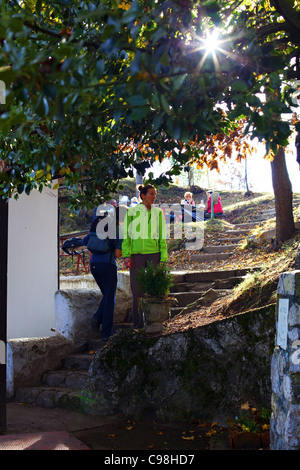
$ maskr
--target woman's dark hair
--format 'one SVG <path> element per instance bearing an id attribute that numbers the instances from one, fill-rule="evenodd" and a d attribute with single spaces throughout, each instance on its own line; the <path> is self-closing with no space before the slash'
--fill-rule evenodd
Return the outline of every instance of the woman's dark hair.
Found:
<path id="1" fill-rule="evenodd" d="M 152 189 L 156 189 L 155 188 L 153 185 L 149 184 L 145 186 L 142 185 L 138 186 L 138 188 L 140 195 L 140 196 L 142 200 L 142 195 L 146 195 L 148 191 L 148 190 Z"/>

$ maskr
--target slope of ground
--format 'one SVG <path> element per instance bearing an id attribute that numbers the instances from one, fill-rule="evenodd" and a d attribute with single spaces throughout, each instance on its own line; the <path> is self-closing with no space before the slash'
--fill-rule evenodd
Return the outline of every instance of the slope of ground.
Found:
<path id="1" fill-rule="evenodd" d="M 182 269 L 207 271 L 236 269 L 243 268 L 253 268 L 253 271 L 246 275 L 244 281 L 240 284 L 227 296 L 215 301 L 209 306 L 198 309 L 194 312 L 177 316 L 166 324 L 165 333 L 171 333 L 189 328 L 193 328 L 212 321 L 220 320 L 225 317 L 277 302 L 276 301 L 276 291 L 280 274 L 294 269 L 295 260 L 300 240 L 300 232 L 296 231 L 294 238 L 284 243 L 280 250 L 275 252 L 270 249 L 270 240 L 260 243 L 252 241 L 265 231 L 274 229 L 276 225 L 275 218 L 270 218 L 253 226 L 249 234 L 244 237 L 237 246 L 231 256 L 227 260 L 209 262 L 205 263 L 191 260 L 193 253 L 181 248 L 170 253 L 169 263 L 173 271 Z M 206 223 L 204 244 L 212 245 L 220 243 L 217 234 L 231 221 L 232 224 L 252 222 L 258 214 L 262 205 L 267 211 L 274 207 L 274 199 L 268 195 L 261 195 L 246 203 L 236 204 L 226 218 L 226 222 L 217 220 Z M 300 219 L 300 211 L 297 205 L 294 209 L 294 218 L 296 222 Z M 259 210 L 257 205 L 259 200 Z"/>
<path id="2" fill-rule="evenodd" d="M 270 253 L 266 245 L 258 249 L 246 249 L 242 255 L 237 251 L 236 255 L 222 263 L 222 267 L 217 261 L 214 266 L 215 269 L 231 269 L 234 267 L 240 267 L 261 266 L 261 270 L 251 272 L 245 276 L 245 280 L 234 289 L 232 293 L 227 296 L 213 302 L 210 306 L 201 308 L 187 314 L 183 313 L 173 318 L 165 324 L 164 334 L 170 334 L 190 328 L 195 328 L 211 322 L 221 320 L 226 317 L 267 305 L 272 304 L 276 302 L 276 292 L 280 274 L 294 269 L 295 258 L 300 240 L 300 235 L 296 235 L 295 239 L 285 244 L 280 252 Z"/>

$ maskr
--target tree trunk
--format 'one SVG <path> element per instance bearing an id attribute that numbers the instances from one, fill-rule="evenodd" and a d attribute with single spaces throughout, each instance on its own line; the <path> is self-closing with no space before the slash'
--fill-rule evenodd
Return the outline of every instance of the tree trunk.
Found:
<path id="1" fill-rule="evenodd" d="M 276 250 L 280 248 L 283 242 L 294 237 L 295 227 L 293 213 L 292 198 L 293 198 L 291 182 L 290 181 L 286 165 L 284 148 L 280 147 L 274 159 L 271 163 L 272 179 L 275 201 L 276 227 L 276 233 L 275 240 L 272 247 Z"/>
<path id="2" fill-rule="evenodd" d="M 245 159 L 245 181 L 246 191 L 245 196 L 250 196 L 251 194 L 251 192 L 249 188 L 248 179 L 248 173 L 247 160 L 247 156 Z"/>
<path id="3" fill-rule="evenodd" d="M 141 175 L 141 174 L 137 172 L 136 175 L 136 197 L 139 197 L 139 193 L 138 188 L 139 185 L 143 185 L 143 175 Z"/>

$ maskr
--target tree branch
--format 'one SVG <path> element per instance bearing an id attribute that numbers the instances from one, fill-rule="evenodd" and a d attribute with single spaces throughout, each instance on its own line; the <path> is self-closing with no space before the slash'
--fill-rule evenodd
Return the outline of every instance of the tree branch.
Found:
<path id="1" fill-rule="evenodd" d="M 25 21 L 24 24 L 25 26 L 38 32 L 40 32 L 56 38 L 61 38 L 61 35 L 58 33 L 54 31 L 44 28 L 40 27 L 36 22 L 32 23 Z"/>
<path id="2" fill-rule="evenodd" d="M 293 29 L 293 30 L 299 34 L 300 34 L 299 13 L 291 4 L 289 0 L 271 0 L 271 3 L 276 10 L 286 21 Z"/>
<path id="3" fill-rule="evenodd" d="M 261 38 L 265 37 L 271 34 L 275 34 L 281 31 L 290 32 L 291 32 L 289 26 L 286 22 L 282 22 L 284 23 L 275 23 L 266 25 L 261 27 L 256 30 L 256 35 Z"/>

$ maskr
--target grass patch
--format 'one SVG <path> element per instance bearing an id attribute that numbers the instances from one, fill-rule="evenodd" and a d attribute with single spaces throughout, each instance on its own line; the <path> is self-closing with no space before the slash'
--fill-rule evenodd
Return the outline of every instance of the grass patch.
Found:
<path id="1" fill-rule="evenodd" d="M 232 224 L 223 219 L 206 219 L 205 224 L 205 230 L 209 232 L 221 232 L 229 229 L 233 229 L 234 227 Z"/>
<path id="2" fill-rule="evenodd" d="M 229 212 L 236 211 L 234 210 L 241 209 L 245 210 L 249 209 L 252 210 L 253 208 L 259 206 L 260 208 L 262 204 L 266 204 L 270 202 L 274 201 L 274 194 L 272 193 L 267 193 L 263 194 L 255 193 L 253 195 L 228 205 L 223 206 L 223 210 Z"/>

